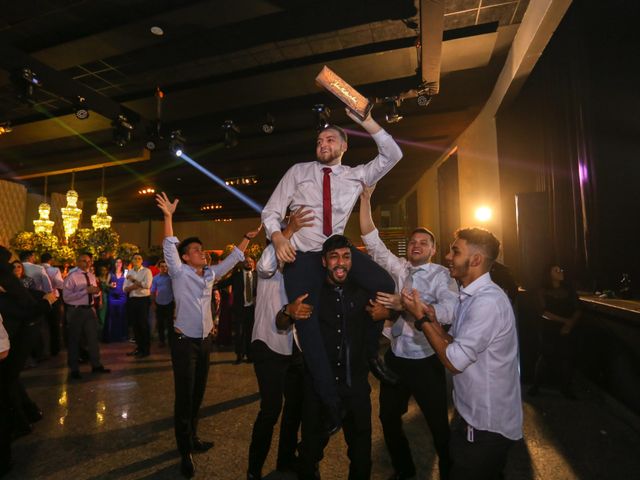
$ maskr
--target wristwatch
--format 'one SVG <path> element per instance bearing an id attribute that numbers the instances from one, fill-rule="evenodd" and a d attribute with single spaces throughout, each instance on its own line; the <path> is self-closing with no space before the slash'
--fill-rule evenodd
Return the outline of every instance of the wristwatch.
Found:
<path id="1" fill-rule="evenodd" d="M 422 327 L 424 323 L 432 323 L 432 320 L 428 317 L 430 316 L 426 315 L 419 319 L 415 319 L 414 326 L 417 330 L 422 331 Z"/>
<path id="2" fill-rule="evenodd" d="M 280 313 L 289 318 L 293 318 L 292 317 L 287 311 L 288 304 L 285 304 L 280 311 Z"/>

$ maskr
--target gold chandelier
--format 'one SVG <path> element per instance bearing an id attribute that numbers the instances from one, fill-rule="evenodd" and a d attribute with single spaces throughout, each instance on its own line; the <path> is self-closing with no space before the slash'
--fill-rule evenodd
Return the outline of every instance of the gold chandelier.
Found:
<path id="1" fill-rule="evenodd" d="M 66 194 L 67 205 L 61 209 L 65 236 L 68 239 L 77 230 L 82 210 L 77 207 L 78 194 L 74 189 L 74 184 L 75 172 L 72 172 L 72 176 L 71 189 Z"/>
<path id="2" fill-rule="evenodd" d="M 107 213 L 108 205 L 108 201 L 104 194 L 104 180 L 105 170 L 103 166 L 102 173 L 102 183 L 101 196 L 96 199 L 97 214 L 91 216 L 92 223 L 95 230 L 104 229 L 110 228 L 112 217 Z"/>
<path id="3" fill-rule="evenodd" d="M 43 203 L 38 206 L 39 218 L 33 221 L 34 225 L 34 230 L 36 233 L 51 234 L 53 229 L 54 223 L 49 217 L 51 208 L 49 204 L 46 202 L 48 181 L 48 177 L 45 176 L 44 199 Z"/>

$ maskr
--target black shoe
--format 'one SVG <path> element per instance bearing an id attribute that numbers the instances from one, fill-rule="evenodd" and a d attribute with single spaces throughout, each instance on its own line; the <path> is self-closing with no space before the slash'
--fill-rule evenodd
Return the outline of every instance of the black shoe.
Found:
<path id="1" fill-rule="evenodd" d="M 233 363 L 234 365 L 238 365 L 242 363 L 242 359 L 241 357 L 237 357 L 235 361 Z"/>
<path id="2" fill-rule="evenodd" d="M 253 359 L 249 357 L 246 357 L 244 360 L 245 363 L 253 363 Z"/>
<path id="3" fill-rule="evenodd" d="M 397 385 L 399 382 L 399 376 L 388 367 L 385 362 L 383 358 L 379 357 L 369 359 L 369 367 L 372 374 L 381 382 L 391 385 Z"/>
<path id="4" fill-rule="evenodd" d="M 92 373 L 111 373 L 111 370 L 107 368 L 106 368 L 102 365 L 100 365 L 96 367 L 92 367 Z"/>
<path id="5" fill-rule="evenodd" d="M 81 374 L 76 370 L 70 371 L 69 378 L 78 380 L 82 378 Z"/>
<path id="6" fill-rule="evenodd" d="M 136 349 L 132 351 L 126 353 L 127 356 L 135 356 L 139 354 L 140 353 L 138 349 Z"/>
<path id="7" fill-rule="evenodd" d="M 330 436 L 338 432 L 342 427 L 342 423 L 345 413 L 340 403 L 337 405 L 329 406 L 325 406 L 323 413 L 323 420 L 325 432 L 326 436 Z"/>
<path id="8" fill-rule="evenodd" d="M 192 455 L 190 453 L 181 456 L 180 470 L 182 475 L 186 478 L 192 478 L 195 474 L 195 467 L 193 461 Z"/>
<path id="9" fill-rule="evenodd" d="M 247 472 L 247 480 L 261 480 L 262 478 L 263 477 L 259 474 L 255 473 Z"/>
<path id="10" fill-rule="evenodd" d="M 133 356 L 137 359 L 145 358 L 151 355 L 147 352 L 142 352 L 140 351 Z"/>
<path id="11" fill-rule="evenodd" d="M 193 439 L 192 443 L 194 452 L 199 453 L 205 452 L 212 448 L 214 446 L 214 442 L 212 441 L 203 441 L 197 437 Z"/>

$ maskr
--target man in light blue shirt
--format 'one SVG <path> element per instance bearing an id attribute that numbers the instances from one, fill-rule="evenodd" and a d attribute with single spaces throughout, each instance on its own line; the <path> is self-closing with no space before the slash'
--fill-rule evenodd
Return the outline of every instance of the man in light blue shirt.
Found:
<path id="1" fill-rule="evenodd" d="M 175 338 L 171 345 L 171 350 L 175 393 L 174 426 L 177 445 L 181 458 L 181 473 L 187 478 L 194 477 L 195 471 L 191 452 L 203 452 L 213 447 L 213 442 L 201 441 L 197 435 L 198 413 L 206 388 L 210 359 L 212 332 L 214 327 L 211 308 L 212 289 L 215 278 L 223 276 L 244 258 L 244 251 L 250 242 L 258 233 L 260 229 L 245 233 L 242 240 L 226 259 L 217 265 L 208 268 L 201 241 L 196 237 L 190 237 L 180 242 L 173 234 L 172 218 L 178 203 L 178 198 L 171 202 L 164 192 L 156 196 L 157 204 L 164 216 L 164 231 L 163 252 L 169 269 L 176 306 L 176 319 L 174 325 Z"/>
<path id="2" fill-rule="evenodd" d="M 155 309 L 159 343 L 160 348 L 165 346 L 165 336 L 167 333 L 170 340 L 173 336 L 173 318 L 175 307 L 172 286 L 172 280 L 168 273 L 168 266 L 165 260 L 159 260 L 156 265 L 160 272 L 152 279 L 151 292 L 152 308 Z"/>
<path id="3" fill-rule="evenodd" d="M 499 253 L 500 243 L 492 233 L 480 228 L 468 228 L 457 231 L 447 259 L 450 274 L 461 286 L 459 302 L 450 332 L 446 333 L 438 322 L 436 310 L 421 300 L 417 292 L 403 293 L 403 304 L 416 318 L 415 327 L 423 332 L 444 366 L 453 373 L 455 416 L 451 429 L 450 449 L 453 463 L 450 480 L 476 478 L 499 478 L 506 463 L 508 451 L 512 444 L 522 437 L 522 411 L 518 359 L 518 342 L 513 309 L 504 291 L 492 281 L 489 272 Z"/>

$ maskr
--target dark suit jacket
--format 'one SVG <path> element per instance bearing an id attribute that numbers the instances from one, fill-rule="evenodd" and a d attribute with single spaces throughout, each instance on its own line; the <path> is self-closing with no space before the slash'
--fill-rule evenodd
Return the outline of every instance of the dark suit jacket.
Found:
<path id="1" fill-rule="evenodd" d="M 233 301 L 232 310 L 236 316 L 237 315 L 241 314 L 244 307 L 244 292 L 245 288 L 244 281 L 245 272 L 244 268 L 240 267 L 235 269 L 230 277 L 219 282 L 218 285 L 220 288 L 224 288 L 230 285 L 232 286 L 233 296 Z M 253 270 L 252 282 L 254 305 L 257 291 L 257 274 L 256 270 Z"/>

